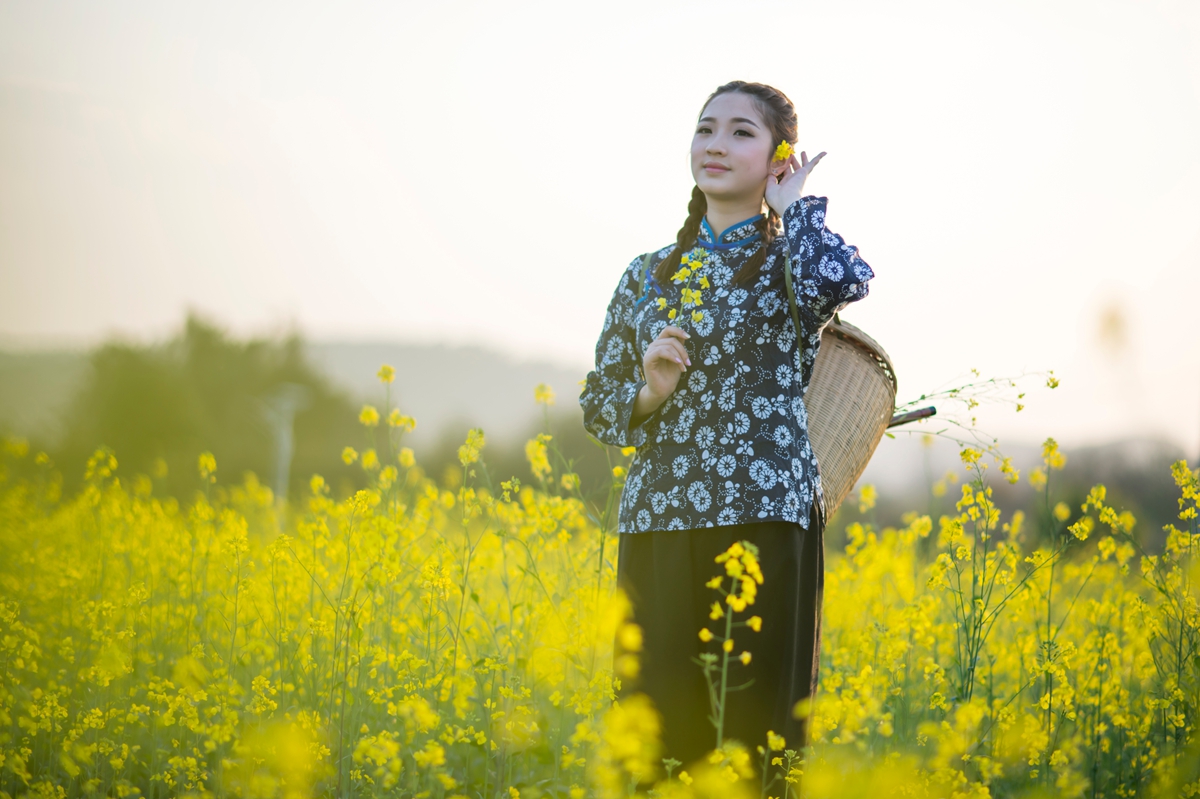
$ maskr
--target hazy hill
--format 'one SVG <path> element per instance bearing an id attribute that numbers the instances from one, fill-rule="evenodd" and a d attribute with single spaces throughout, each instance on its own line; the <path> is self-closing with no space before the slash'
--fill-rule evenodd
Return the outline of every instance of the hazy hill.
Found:
<path id="1" fill-rule="evenodd" d="M 419 422 L 411 437 L 415 446 L 428 446 L 443 434 L 455 434 L 478 425 L 499 442 L 520 435 L 539 415 L 533 400 L 533 387 L 539 383 L 549 383 L 558 394 L 557 411 L 577 413 L 577 399 L 587 366 L 574 370 L 547 363 L 521 362 L 484 348 L 391 343 L 306 342 L 303 349 L 313 365 L 355 401 L 383 405 L 384 389 L 375 376 L 380 364 L 389 363 L 398 371 L 392 387 L 394 402 Z M 88 375 L 90 352 L 83 350 L 0 352 L 0 429 L 53 442 L 62 435 L 61 416 Z"/>
<path id="2" fill-rule="evenodd" d="M 310 361 L 337 385 L 360 401 L 383 406 L 384 388 L 375 376 L 380 364 L 394 365 L 397 375 L 392 387 L 393 401 L 407 414 L 417 419 L 418 425 L 411 438 L 415 449 L 429 445 L 443 435 L 456 435 L 472 426 L 482 427 L 489 437 L 502 442 L 523 434 L 541 414 L 533 399 L 533 388 L 540 383 L 550 384 L 557 393 L 556 411 L 579 415 L 577 400 L 588 366 L 572 369 L 548 363 L 521 362 L 482 347 L 381 343 L 310 342 L 305 346 Z"/>

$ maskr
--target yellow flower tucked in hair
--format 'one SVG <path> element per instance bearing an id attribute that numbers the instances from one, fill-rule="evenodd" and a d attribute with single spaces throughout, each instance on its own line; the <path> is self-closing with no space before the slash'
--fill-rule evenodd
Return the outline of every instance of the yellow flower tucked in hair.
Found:
<path id="1" fill-rule="evenodd" d="M 794 153 L 794 149 L 790 143 L 783 139 L 777 147 L 772 160 L 775 161 L 786 161 Z"/>

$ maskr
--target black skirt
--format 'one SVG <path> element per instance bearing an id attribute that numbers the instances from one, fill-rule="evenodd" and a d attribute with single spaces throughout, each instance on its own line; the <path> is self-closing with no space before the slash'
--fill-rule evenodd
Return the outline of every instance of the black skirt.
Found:
<path id="1" fill-rule="evenodd" d="M 797 524 L 775 521 L 672 531 L 620 534 L 617 581 L 632 601 L 634 620 L 642 628 L 644 642 L 639 677 L 622 680 L 620 696 L 647 693 L 663 717 L 664 754 L 689 765 L 716 747 L 716 729 L 709 720 L 709 696 L 702 670 L 692 659 L 704 651 L 721 652 L 716 642 L 703 643 L 698 636 L 702 627 L 723 633 L 723 623 L 709 619 L 710 607 L 721 596 L 704 584 L 725 569 L 713 559 L 736 541 L 747 540 L 757 545 L 764 582 L 758 588 L 756 602 L 736 618 L 762 616 L 761 632 L 735 627 L 735 654 L 750 651 L 750 664 L 731 659 L 728 684 L 733 687 L 753 680 L 751 687 L 727 694 L 723 737 L 744 742 L 758 764 L 755 746 L 765 745 L 768 729 L 785 737 L 787 748 L 799 750 L 806 745 L 807 722 L 793 715 L 795 704 L 814 695 L 817 686 L 824 570 L 822 520 L 815 506 L 807 530 Z"/>

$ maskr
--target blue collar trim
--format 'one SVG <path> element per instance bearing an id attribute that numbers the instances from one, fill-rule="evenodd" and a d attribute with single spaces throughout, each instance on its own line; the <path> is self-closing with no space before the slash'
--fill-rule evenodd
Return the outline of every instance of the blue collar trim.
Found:
<path id="1" fill-rule="evenodd" d="M 757 233 L 752 236 L 731 242 L 721 243 L 714 243 L 702 240 L 697 240 L 696 245 L 701 248 L 710 250 L 725 251 L 730 250 L 759 241 L 763 237 Z"/>
<path id="2" fill-rule="evenodd" d="M 735 231 L 748 225 L 753 225 L 765 217 L 761 213 L 730 226 L 723 231 L 719 236 L 715 234 L 706 216 L 702 220 L 702 228 L 708 235 L 709 241 L 698 238 L 697 245 L 706 249 L 721 250 L 727 250 L 755 242 L 763 237 L 759 233 L 732 241 L 725 241 L 726 236 Z"/>

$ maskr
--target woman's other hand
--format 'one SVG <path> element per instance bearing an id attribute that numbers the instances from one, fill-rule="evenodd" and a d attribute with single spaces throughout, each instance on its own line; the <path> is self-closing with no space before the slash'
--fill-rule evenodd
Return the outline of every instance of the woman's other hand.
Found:
<path id="1" fill-rule="evenodd" d="M 809 173 L 826 153 L 822 151 L 813 160 L 808 160 L 805 152 L 801 152 L 799 161 L 794 153 L 785 162 L 772 165 L 772 177 L 768 177 L 765 195 L 765 199 L 781 218 L 788 206 L 802 196 L 805 181 Z"/>
<path id="2" fill-rule="evenodd" d="M 647 416 L 659 407 L 675 390 L 682 375 L 690 364 L 690 358 L 684 345 L 690 335 L 677 326 L 668 325 L 648 347 L 643 359 L 643 371 L 647 382 L 639 393 L 634 405 L 634 417 Z"/>

